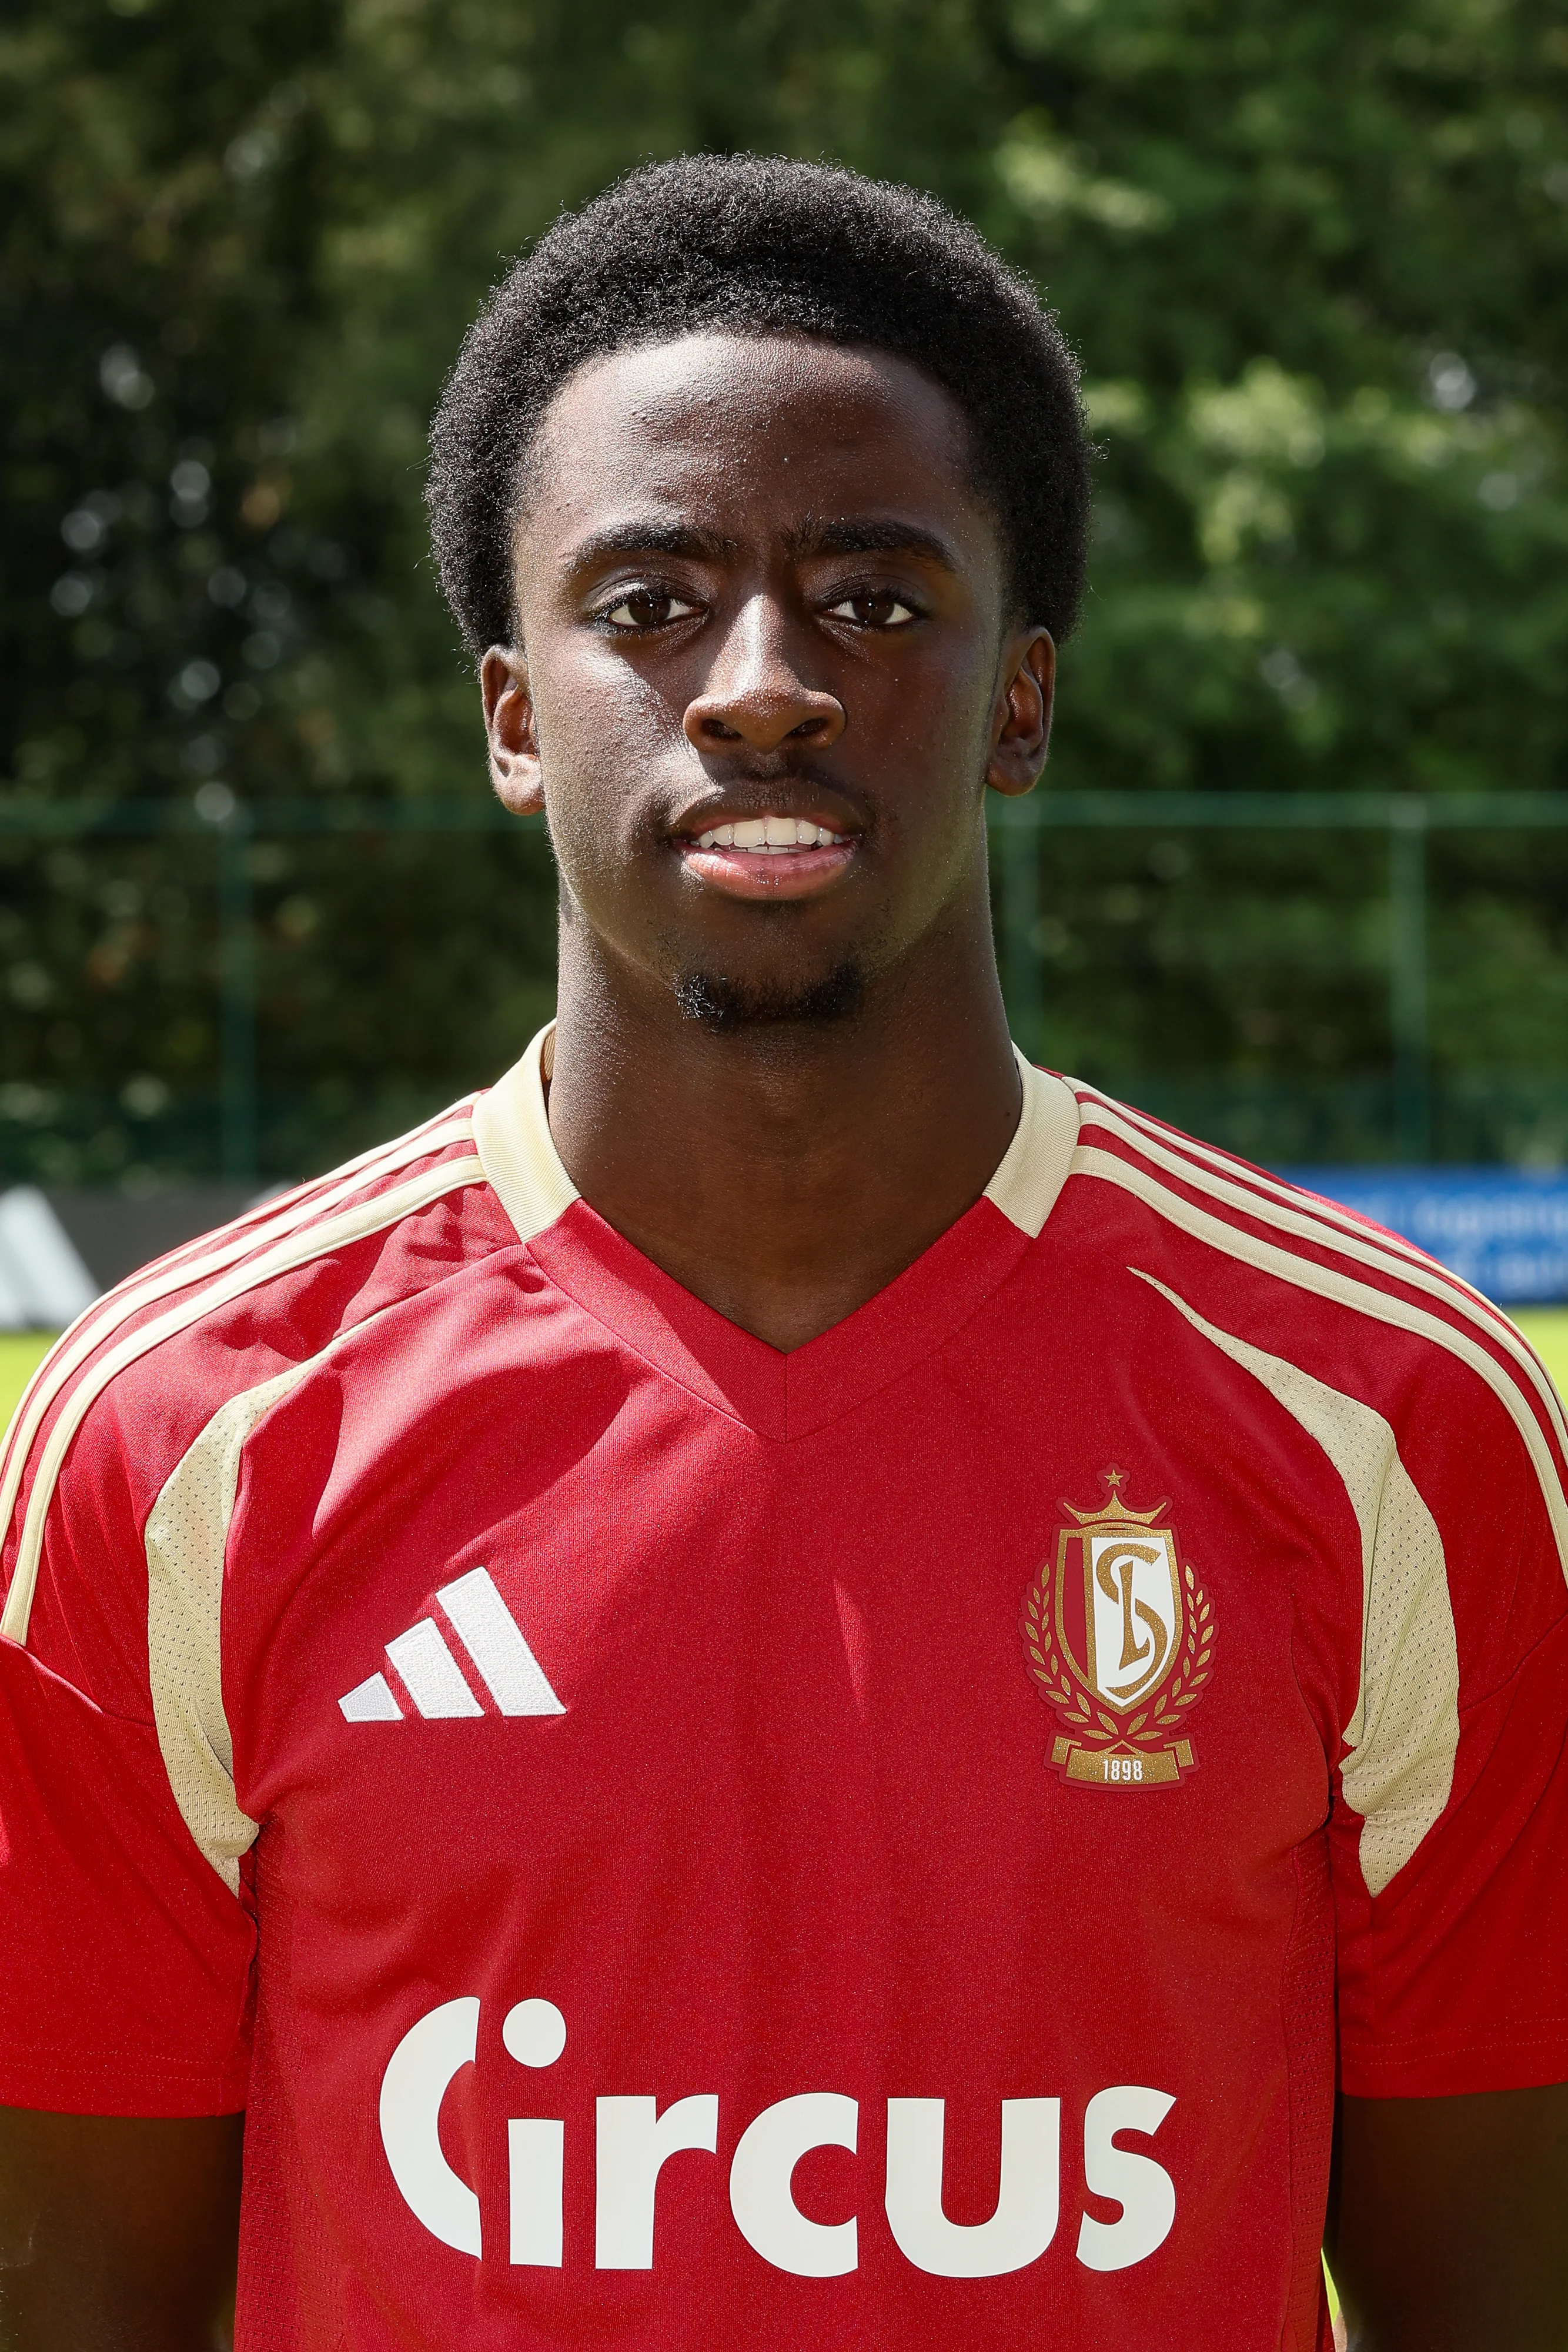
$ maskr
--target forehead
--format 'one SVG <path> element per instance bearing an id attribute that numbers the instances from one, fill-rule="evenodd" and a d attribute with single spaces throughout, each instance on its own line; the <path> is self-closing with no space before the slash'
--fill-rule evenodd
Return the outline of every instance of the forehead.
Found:
<path id="1" fill-rule="evenodd" d="M 704 332 L 612 353 L 580 369 L 558 392 L 542 422 L 533 454 L 523 539 L 557 541 L 622 508 L 666 520 L 736 524 L 744 512 L 758 526 L 788 528 L 803 514 L 859 510 L 870 507 L 934 510 L 958 537 L 990 539 L 989 520 L 969 480 L 967 422 L 955 399 L 916 367 L 882 351 L 825 343 L 804 336 Z"/>

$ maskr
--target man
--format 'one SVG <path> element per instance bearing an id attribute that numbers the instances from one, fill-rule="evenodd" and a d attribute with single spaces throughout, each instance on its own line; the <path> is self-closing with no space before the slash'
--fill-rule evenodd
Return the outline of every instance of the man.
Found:
<path id="1" fill-rule="evenodd" d="M 1506 1320 L 1397 1240 L 1013 1055 L 989 937 L 984 800 L 1035 782 L 1082 570 L 1087 467 L 1070 355 L 1030 291 L 935 204 L 840 173 L 738 159 L 647 170 L 557 226 L 501 286 L 458 361 L 434 435 L 436 556 L 479 666 L 495 788 L 516 812 L 544 810 L 561 878 L 559 1020 L 490 1092 L 131 1280 L 60 1345 L 12 1433 L 0 1923 L 5 2324 L 16 2346 L 198 2345 L 219 2286 L 245 2122 L 237 2340 L 242 2347 L 1324 2347 L 1323 2232 L 1367 2347 L 1555 2346 L 1564 2328 L 1568 1924 L 1557 1845 L 1568 1691 L 1562 1414 Z"/>

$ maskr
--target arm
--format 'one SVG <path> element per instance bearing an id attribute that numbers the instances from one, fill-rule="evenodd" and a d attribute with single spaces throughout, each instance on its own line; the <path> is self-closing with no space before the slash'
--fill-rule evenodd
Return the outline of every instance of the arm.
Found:
<path id="1" fill-rule="evenodd" d="M 1342 2101 L 1327 2239 L 1328 2258 L 1348 2321 L 1350 2352 L 1562 2352 L 1568 2340 L 1568 2085 L 1428 2098 L 1346 2098 Z"/>
<path id="2" fill-rule="evenodd" d="M 212 2352 L 219 2317 L 232 2298 L 236 2249 L 243 2116 L 174 2120 L 88 2116 L 0 2108 L 0 2352 Z"/>

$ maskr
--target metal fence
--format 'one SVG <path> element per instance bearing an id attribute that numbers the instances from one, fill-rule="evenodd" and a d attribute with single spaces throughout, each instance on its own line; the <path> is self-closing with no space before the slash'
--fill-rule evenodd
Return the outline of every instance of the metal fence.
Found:
<path id="1" fill-rule="evenodd" d="M 1000 850 L 1000 947 L 1005 992 L 1013 1022 L 1026 1034 L 1038 1027 L 1043 1003 L 1043 971 L 1032 943 L 1040 913 L 1040 859 L 1032 848 L 1043 830 L 1106 828 L 1176 832 L 1189 828 L 1266 832 L 1352 832 L 1380 836 L 1386 865 L 1386 959 L 1396 1138 L 1403 1160 L 1425 1161 L 1431 1145 L 1431 1087 L 1428 1024 L 1429 948 L 1427 858 L 1429 838 L 1437 832 L 1555 830 L 1568 827 L 1568 793 L 1294 793 L 1176 792 L 1147 793 L 1069 792 L 996 803 L 990 813 L 992 835 Z"/>
<path id="2" fill-rule="evenodd" d="M 1402 1158 L 1421 1161 L 1430 1150 L 1431 1095 L 1428 1010 L 1427 847 L 1436 832 L 1558 830 L 1568 827 L 1568 793 L 1109 793 L 1058 792 L 991 803 L 1003 983 L 1015 1028 L 1025 1038 L 1037 1034 L 1045 1003 L 1045 974 L 1036 941 L 1040 911 L 1040 835 L 1055 831 L 1181 832 L 1186 829 L 1358 834 L 1376 836 L 1386 862 L 1387 981 L 1396 1143 Z M 0 836 L 57 843 L 109 836 L 205 835 L 212 845 L 212 878 L 219 920 L 219 1117 L 222 1170 L 233 1181 L 249 1181 L 257 1166 L 257 966 L 250 850 L 263 837 L 482 834 L 517 828 L 518 821 L 488 798 L 434 797 L 396 802 L 350 798 L 239 800 L 225 785 L 210 782 L 190 799 L 52 803 L 14 796 L 0 801 Z"/>

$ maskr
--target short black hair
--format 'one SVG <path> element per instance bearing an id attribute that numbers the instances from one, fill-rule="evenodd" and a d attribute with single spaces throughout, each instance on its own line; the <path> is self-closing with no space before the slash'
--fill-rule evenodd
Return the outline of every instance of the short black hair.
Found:
<path id="1" fill-rule="evenodd" d="M 775 157 L 695 155 L 633 170 L 578 212 L 561 216 L 499 281 L 462 345 L 433 425 L 427 494 L 435 564 L 450 606 L 474 652 L 516 638 L 512 547 L 528 453 L 549 403 L 575 369 L 612 352 L 712 328 L 802 332 L 834 343 L 873 346 L 916 365 L 947 390 L 969 421 L 971 470 L 1004 535 L 1012 614 L 1065 637 L 1076 619 L 1085 569 L 1091 458 L 1074 355 L 1030 283 L 1005 263 L 974 229 L 930 195 L 841 169 Z"/>

